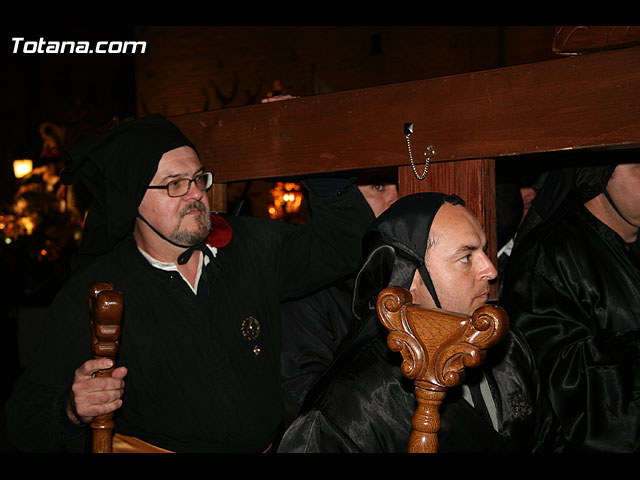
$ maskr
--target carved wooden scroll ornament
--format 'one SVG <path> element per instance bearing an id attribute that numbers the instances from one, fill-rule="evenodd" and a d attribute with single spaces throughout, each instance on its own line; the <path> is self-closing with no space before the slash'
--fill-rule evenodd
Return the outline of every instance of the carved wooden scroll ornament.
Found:
<path id="1" fill-rule="evenodd" d="M 388 287 L 379 294 L 377 301 L 377 313 L 380 320 L 389 331 L 387 342 L 390 349 L 403 355 L 401 370 L 406 377 L 414 380 L 417 406 L 412 422 L 413 429 L 409 439 L 408 451 L 412 453 L 424 453 L 437 452 L 438 444 L 437 434 L 440 428 L 439 407 L 445 397 L 447 389 L 464 382 L 464 367 L 475 367 L 483 363 L 486 354 L 485 350 L 499 342 L 507 332 L 509 321 L 506 312 L 500 307 L 493 305 L 485 305 L 477 309 L 471 317 L 438 309 L 428 309 L 413 305 L 410 291 L 399 287 Z"/>

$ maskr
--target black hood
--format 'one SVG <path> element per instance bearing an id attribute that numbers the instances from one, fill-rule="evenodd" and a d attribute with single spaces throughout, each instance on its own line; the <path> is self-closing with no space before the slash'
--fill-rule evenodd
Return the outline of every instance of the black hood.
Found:
<path id="1" fill-rule="evenodd" d="M 618 163 L 609 164 L 581 166 L 552 170 L 544 173 L 539 179 L 536 196 L 530 209 L 519 228 L 516 238 L 516 245 L 520 244 L 527 235 L 539 226 L 544 224 L 564 212 L 582 205 L 602 193 L 606 194 L 607 198 L 611 201 L 606 193 L 606 187 Z"/>
<path id="2" fill-rule="evenodd" d="M 85 185 L 92 197 L 85 224 L 79 254 L 83 256 L 94 256 L 104 254 L 133 231 L 138 208 L 149 184 L 156 172 L 160 160 L 164 153 L 183 146 L 188 146 L 196 150 L 193 144 L 185 137 L 177 126 L 157 114 L 127 122 L 107 132 L 74 145 L 63 153 L 67 164 L 61 174 L 61 180 L 66 186 L 80 181 Z"/>
<path id="3" fill-rule="evenodd" d="M 380 291 L 389 286 L 400 286 L 409 289 L 416 270 L 419 271 L 436 305 L 440 305 L 428 271 L 424 263 L 428 237 L 434 217 L 445 201 L 456 204 L 464 205 L 464 201 L 456 196 L 433 192 L 410 195 L 399 199 L 373 222 L 363 237 L 363 265 L 356 278 L 354 292 L 353 309 L 356 316 L 360 318 L 366 318 L 371 310 L 375 310 L 375 302 Z"/>

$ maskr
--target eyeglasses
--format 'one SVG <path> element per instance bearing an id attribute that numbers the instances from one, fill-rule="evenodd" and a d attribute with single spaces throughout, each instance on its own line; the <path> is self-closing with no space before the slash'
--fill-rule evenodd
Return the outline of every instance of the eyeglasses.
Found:
<path id="1" fill-rule="evenodd" d="M 213 173 L 209 172 L 204 172 L 204 173 L 197 175 L 192 179 L 181 179 L 172 181 L 166 185 L 158 186 L 148 186 L 147 189 L 166 189 L 167 193 L 170 197 L 180 197 L 185 195 L 190 191 L 191 183 L 193 182 L 199 190 L 204 191 L 208 190 L 212 186 L 213 180 Z"/>

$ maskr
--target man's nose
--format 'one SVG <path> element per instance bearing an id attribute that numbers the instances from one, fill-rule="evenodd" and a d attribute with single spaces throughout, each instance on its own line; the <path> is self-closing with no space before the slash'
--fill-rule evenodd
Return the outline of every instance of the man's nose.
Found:
<path id="1" fill-rule="evenodd" d="M 183 197 L 186 200 L 198 200 L 206 193 L 199 189 L 194 181 L 190 182 L 190 187 L 188 191 Z"/>
<path id="2" fill-rule="evenodd" d="M 387 202 L 386 206 L 387 208 L 391 206 L 399 197 L 397 188 L 394 184 L 393 188 L 389 188 L 390 192 L 388 196 L 387 197 Z"/>
<path id="3" fill-rule="evenodd" d="M 497 270 L 493 263 L 487 255 L 483 251 L 482 256 L 483 263 L 479 273 L 482 279 L 491 280 L 495 279 L 497 276 Z"/>

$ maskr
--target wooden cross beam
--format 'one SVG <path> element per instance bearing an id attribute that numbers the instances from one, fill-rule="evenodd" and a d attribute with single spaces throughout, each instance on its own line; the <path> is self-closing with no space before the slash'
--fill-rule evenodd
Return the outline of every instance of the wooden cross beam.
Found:
<path id="1" fill-rule="evenodd" d="M 517 66 L 256 105 L 190 114 L 171 118 L 197 146 L 203 164 L 215 173 L 216 181 L 221 183 L 389 166 L 398 166 L 400 195 L 433 190 L 459 194 L 480 219 L 488 235 L 491 255 L 496 257 L 495 159 L 534 153 L 587 149 L 628 148 L 640 145 L 640 46 Z M 414 124 L 409 138 L 417 172 L 424 170 L 424 151 L 430 146 L 434 153 L 425 181 L 418 180 L 411 169 L 405 130 L 406 123 Z"/>
<path id="2" fill-rule="evenodd" d="M 278 102 L 184 115 L 170 118 L 197 144 L 202 161 L 214 171 L 218 182 L 228 182 L 259 178 L 273 178 L 310 173 L 409 164 L 403 124 L 411 122 L 415 125 L 411 140 L 415 158 L 421 157 L 424 147 L 431 145 L 435 150 L 434 163 L 571 149 L 627 146 L 640 143 L 640 46 L 492 70 L 295 99 Z"/>

